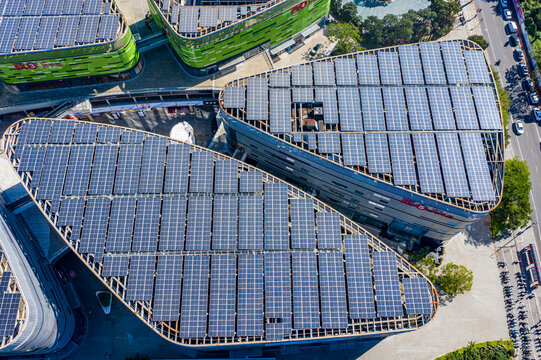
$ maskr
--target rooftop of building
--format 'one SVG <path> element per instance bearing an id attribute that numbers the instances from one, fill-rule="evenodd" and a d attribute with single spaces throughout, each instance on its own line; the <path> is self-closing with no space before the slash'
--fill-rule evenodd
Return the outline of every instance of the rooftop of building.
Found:
<path id="1" fill-rule="evenodd" d="M 0 2 L 0 55 L 5 55 L 41 51 L 47 51 L 107 43 L 115 40 L 125 33 L 127 27 L 117 5 L 111 0 L 5 0 Z"/>
<path id="2" fill-rule="evenodd" d="M 102 281 L 151 328 L 174 343 L 190 346 L 211 346 L 335 339 L 369 335 L 383 335 L 418 329 L 432 319 L 437 309 L 437 295 L 432 285 L 410 264 L 356 224 L 309 195 L 256 168 L 204 148 L 179 142 L 166 137 L 121 127 L 76 121 L 31 118 L 17 122 L 4 133 L 2 147 L 35 202 L 66 242 Z"/>
<path id="3" fill-rule="evenodd" d="M 286 142 L 370 177 L 416 193 L 469 210 L 485 212 L 494 208 L 500 200 L 503 184 L 503 157 L 504 145 L 502 119 L 497 91 L 492 73 L 482 50 L 475 43 L 465 40 L 443 42 L 429 42 L 367 51 L 327 58 L 235 80 L 225 86 L 220 96 L 220 105 L 227 115 L 245 122 Z"/>

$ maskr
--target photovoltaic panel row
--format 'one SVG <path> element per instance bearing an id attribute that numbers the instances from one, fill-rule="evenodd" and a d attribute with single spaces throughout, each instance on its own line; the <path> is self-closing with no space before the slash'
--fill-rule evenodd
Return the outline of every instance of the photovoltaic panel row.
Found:
<path id="1" fill-rule="evenodd" d="M 73 136 L 74 128 L 74 123 L 70 121 L 57 121 L 52 124 L 50 136 L 48 142 L 54 144 L 70 144 Z"/>
<path id="2" fill-rule="evenodd" d="M 144 142 L 142 160 L 141 171 L 139 185 L 139 193 L 161 193 L 163 184 L 166 152 L 166 139 L 158 137 L 148 137 Z"/>
<path id="3" fill-rule="evenodd" d="M 340 86 L 349 85 L 357 85 L 357 76 L 356 72 L 355 59 L 351 58 L 338 58 L 334 60 L 336 72 L 336 84 Z"/>
<path id="4" fill-rule="evenodd" d="M 7 16 L 14 16 L 22 14 L 23 12 L 26 1 L 14 0 L 9 1 L 5 2 L 4 14 L 2 15 Z"/>
<path id="5" fill-rule="evenodd" d="M 137 204 L 133 242 L 132 247 L 132 251 L 141 252 L 153 252 L 157 250 L 158 232 L 160 216 L 161 200 L 159 197 L 149 197 L 145 198 L 140 198 L 137 200 Z"/>
<path id="6" fill-rule="evenodd" d="M 320 61 L 322 62 L 317 62 L 313 64 L 314 78 L 314 84 L 317 86 L 335 86 L 335 74 L 334 67 L 332 62 L 324 61 Z"/>
<path id="7" fill-rule="evenodd" d="M 4 293 L 0 295 L 0 312 L 2 315 L 0 318 L 0 337 L 6 337 L 14 335 L 15 328 L 17 324 L 17 316 L 20 305 L 21 293 Z"/>
<path id="8" fill-rule="evenodd" d="M 252 196 L 243 196 L 239 197 L 239 242 L 238 247 L 245 250 L 252 249 L 263 249 L 263 222 L 261 221 L 263 217 L 263 196 L 259 195 L 254 195 Z"/>
<path id="9" fill-rule="evenodd" d="M 483 52 L 479 50 L 480 51 L 464 51 L 464 55 L 469 74 L 470 82 L 474 84 L 490 84 L 491 80 L 488 66 L 485 59 Z"/>
<path id="10" fill-rule="evenodd" d="M 49 146 L 45 158 L 42 174 L 39 185 L 39 190 L 36 196 L 36 200 L 52 200 L 53 204 L 51 207 L 51 211 L 56 212 L 62 190 L 66 167 L 68 162 L 69 150 L 69 146 Z"/>
<path id="11" fill-rule="evenodd" d="M 213 27 L 217 26 L 218 20 L 218 7 L 204 6 L 200 8 L 200 11 L 199 26 L 204 27 Z"/>
<path id="12" fill-rule="evenodd" d="M 188 212 L 186 232 L 186 250 L 209 250 L 211 241 L 212 202 L 212 198 L 208 196 L 193 196 L 189 198 L 188 205 Z"/>
<path id="13" fill-rule="evenodd" d="M 264 225 L 265 249 L 270 250 L 283 250 L 289 248 L 289 217 L 287 185 L 286 184 L 270 183 L 266 183 L 265 186 L 264 209 Z"/>
<path id="14" fill-rule="evenodd" d="M 13 51 L 13 47 L 14 43 L 21 20 L 20 18 L 3 18 L 0 24 L 0 53 L 9 53 Z"/>
<path id="15" fill-rule="evenodd" d="M 240 172 L 240 193 L 261 193 L 263 190 L 263 180 L 261 172 L 251 171 L 246 172 Z"/>
<path id="16" fill-rule="evenodd" d="M 94 143 L 96 139 L 98 128 L 98 124 L 84 123 L 77 123 L 76 126 L 74 135 L 73 139 L 73 143 L 78 144 L 83 144 Z"/>
<path id="17" fill-rule="evenodd" d="M 89 195 L 106 194 L 112 194 L 113 189 L 115 170 L 119 148 L 117 145 L 108 145 L 97 144 L 95 147 L 95 152 L 93 164 L 93 169 L 90 180 L 89 189 Z"/>
<path id="18" fill-rule="evenodd" d="M 450 197 L 469 197 L 470 195 L 461 151 L 457 133 L 439 133 L 436 134 L 443 173 L 445 183 L 446 195 Z"/>
<path id="19" fill-rule="evenodd" d="M 359 92 L 357 88 L 349 87 L 340 87 L 337 89 L 338 97 L 338 102 L 340 118 L 340 127 L 341 131 L 363 131 Z"/>
<path id="20" fill-rule="evenodd" d="M 223 7 L 219 7 L 219 12 L 218 19 L 221 21 L 232 21 L 230 22 L 236 21 L 237 17 L 237 9 L 233 7 L 227 7 L 221 6 Z"/>
<path id="21" fill-rule="evenodd" d="M 318 249 L 341 249 L 342 245 L 341 232 L 340 217 L 338 213 L 316 212 L 317 234 L 317 245 Z"/>
<path id="22" fill-rule="evenodd" d="M 247 81 L 247 105 L 246 112 L 247 110 L 246 120 L 268 120 L 268 86 L 266 78 L 249 78 Z"/>
<path id="23" fill-rule="evenodd" d="M 368 165 L 368 169 L 370 173 L 391 173 L 391 166 L 389 156 L 389 152 L 386 134 L 369 133 L 365 135 L 366 148 L 366 152 Z"/>
<path id="24" fill-rule="evenodd" d="M 294 329 L 312 329 L 320 327 L 319 308 L 319 298 L 316 254 L 312 252 L 292 252 L 292 271 L 293 293 L 293 305 L 294 317 L 293 325 Z"/>
<path id="25" fill-rule="evenodd" d="M 362 106 L 364 127 L 365 131 L 378 130 L 385 130 L 385 120 L 384 115 L 383 102 L 380 88 L 370 87 L 362 87 L 360 90 L 360 97 Z"/>
<path id="26" fill-rule="evenodd" d="M 269 85 L 272 87 L 290 87 L 291 80 L 291 76 L 289 72 L 274 72 L 269 75 Z"/>
<path id="27" fill-rule="evenodd" d="M 341 154 L 340 137 L 340 133 L 322 133 L 324 132 L 318 134 L 318 149 L 321 154 Z"/>
<path id="28" fill-rule="evenodd" d="M 315 100 L 323 103 L 323 118 L 325 124 L 338 124 L 338 111 L 336 90 L 333 88 L 319 88 L 319 87 L 315 89 L 316 93 Z"/>
<path id="29" fill-rule="evenodd" d="M 491 177 L 480 133 L 460 133 L 460 139 L 470 186 L 472 198 L 476 201 L 495 201 L 495 195 Z"/>
<path id="30" fill-rule="evenodd" d="M 283 88 L 270 88 L 270 133 L 286 133 L 291 131 L 291 98 L 289 89 Z"/>
<path id="31" fill-rule="evenodd" d="M 437 130 L 452 130 L 456 129 L 450 96 L 447 88 L 439 87 L 428 87 L 427 89 L 434 128 Z"/>
<path id="32" fill-rule="evenodd" d="M 441 48 L 446 72 L 449 85 L 450 84 L 468 84 L 468 78 L 464 61 L 461 45 L 457 42 L 441 42 Z"/>
<path id="33" fill-rule="evenodd" d="M 188 182 L 190 159 L 190 146 L 186 144 L 174 143 L 168 144 L 167 163 L 165 177 L 164 193 L 186 193 L 188 189 Z"/>
<path id="34" fill-rule="evenodd" d="M 238 288 L 237 297 L 238 301 L 237 320 L 237 336 L 262 336 L 264 331 L 263 320 L 263 316 L 264 312 L 263 307 L 263 254 L 238 254 Z"/>
<path id="35" fill-rule="evenodd" d="M 89 198 L 87 202 L 83 227 L 78 251 L 81 253 L 86 253 L 93 254 L 96 262 L 101 262 L 103 255 L 105 241 L 107 228 L 107 223 L 109 216 L 111 201 L 106 198 Z"/>
<path id="36" fill-rule="evenodd" d="M 132 131 L 127 131 L 122 134 L 121 139 L 121 143 L 124 144 L 142 144 L 145 138 L 145 134 L 140 132 Z"/>
<path id="37" fill-rule="evenodd" d="M 485 130 L 498 130 L 502 129 L 502 123 L 496 103 L 495 91 L 492 87 L 480 86 L 472 86 L 473 96 L 474 94 L 474 100 L 481 128 Z"/>
<path id="38" fill-rule="evenodd" d="M 377 55 L 357 55 L 356 57 L 357 63 L 359 82 L 360 85 L 379 85 L 380 83 L 379 71 L 377 59 Z"/>
<path id="39" fill-rule="evenodd" d="M 398 53 L 393 52 L 389 52 L 379 51 L 377 55 L 378 57 L 380 71 L 381 81 L 382 85 L 398 85 L 402 84 L 401 73 L 399 63 Z"/>
<path id="40" fill-rule="evenodd" d="M 160 238 L 159 247 L 159 251 L 176 251 L 184 249 L 185 237 L 186 210 L 187 202 L 185 196 L 169 196 L 163 198 L 163 204 L 161 216 Z"/>
<path id="41" fill-rule="evenodd" d="M 392 133 L 388 135 L 390 151 L 392 162 L 392 166 L 393 180 L 396 185 L 417 185 L 417 179 L 410 136 L 409 134 L 398 134 Z"/>
<path id="42" fill-rule="evenodd" d="M 403 281 L 405 300 L 406 310 L 407 315 L 418 314 L 432 314 L 432 298 L 427 280 L 424 278 L 418 277 L 420 278 L 404 278 Z"/>
<path id="43" fill-rule="evenodd" d="M 179 306 L 181 297 L 183 264 L 183 257 L 179 255 L 163 255 L 158 256 L 155 291 L 153 301 L 152 321 L 178 321 L 180 309 Z"/>
<path id="44" fill-rule="evenodd" d="M 142 153 L 143 147 L 139 144 L 126 144 L 120 146 L 120 149 L 117 166 L 116 176 L 114 184 L 114 194 L 133 194 L 137 192 L 140 174 Z"/>
<path id="45" fill-rule="evenodd" d="M 444 191 L 443 185 L 435 141 L 434 134 L 430 133 L 412 133 L 417 164 L 417 168 L 419 173 L 419 179 L 422 193 L 443 193 Z"/>
<path id="46" fill-rule="evenodd" d="M 179 7 L 178 5 L 174 5 L 171 9 L 170 23 L 175 26 L 178 22 L 179 18 Z"/>
<path id="47" fill-rule="evenodd" d="M 192 193 L 212 193 L 213 189 L 214 176 L 214 156 L 212 153 L 204 151 L 192 152 L 191 168 L 189 190 Z"/>
<path id="48" fill-rule="evenodd" d="M 456 119 L 457 126 L 459 130 L 472 130 L 479 129 L 479 126 L 476 114 L 471 90 L 467 87 L 450 87 L 450 91 Z"/>
<path id="49" fill-rule="evenodd" d="M 109 225 L 106 246 L 106 252 L 120 252 L 125 253 L 129 252 L 131 248 L 135 214 L 136 204 L 136 198 L 114 198 L 112 202 L 111 213 L 109 221 Z"/>
<path id="50" fill-rule="evenodd" d="M 66 15 L 76 15 L 81 14 L 84 0 L 66 0 L 64 4 L 63 10 L 63 14 Z"/>
<path id="51" fill-rule="evenodd" d="M 237 249 L 238 219 L 238 205 L 237 196 L 231 195 L 221 195 L 219 196 L 214 196 L 213 224 L 212 239 L 212 249 L 216 250 L 223 249 Z"/>
<path id="52" fill-rule="evenodd" d="M 64 195 L 87 195 L 91 171 L 92 160 L 94 153 L 94 146 L 72 146 L 67 173 L 64 185 L 64 189 L 63 191 Z"/>
<path id="53" fill-rule="evenodd" d="M 420 85 L 424 84 L 424 79 L 422 70 L 421 66 L 421 62 L 417 45 L 402 45 L 398 47 L 403 79 L 404 79 L 404 84 L 409 85 Z"/>
<path id="54" fill-rule="evenodd" d="M 156 257 L 155 255 L 131 255 L 127 287 L 127 291 L 125 299 L 129 301 L 135 300 L 140 301 L 151 301 L 153 292 Z"/>
<path id="55" fill-rule="evenodd" d="M 224 88 L 223 102 L 224 108 L 244 108 L 246 103 L 245 88 L 243 87 L 238 87 L 228 86 Z"/>
<path id="56" fill-rule="evenodd" d="M 198 31 L 198 25 L 199 7 L 190 7 L 184 6 L 179 9 L 179 26 L 178 31 L 181 33 L 193 33 Z"/>
<path id="57" fill-rule="evenodd" d="M 353 319 L 362 319 L 375 318 L 375 307 L 371 268 L 369 255 L 368 240 L 366 235 L 343 235 L 345 247 L 347 290 L 349 309 L 349 316 Z"/>
<path id="58" fill-rule="evenodd" d="M 81 17 L 80 23 L 78 28 L 76 42 L 80 44 L 94 43 L 96 40 L 96 36 L 98 29 L 99 17 L 91 16 L 93 17 Z"/>
<path id="59" fill-rule="evenodd" d="M 47 0 L 43 9 L 43 15 L 58 15 L 62 13 L 62 9 L 64 5 L 65 0 Z"/>
<path id="60" fill-rule="evenodd" d="M 13 50 L 31 50 L 33 49 L 40 20 L 39 18 L 31 17 L 23 17 L 21 20 L 20 28 L 13 46 Z"/>
<path id="61" fill-rule="evenodd" d="M 46 2 L 45 0 L 26 0 L 26 5 L 24 9 L 24 15 L 27 16 L 37 16 L 41 15 Z M 2 4 L 0 7 L 0 12 L 2 9 Z"/>
<path id="62" fill-rule="evenodd" d="M 100 15 L 100 22 L 99 29 L 97 35 L 97 39 L 102 40 L 109 40 L 116 39 L 119 28 L 120 18 L 118 15 L 109 14 L 107 15 Z"/>
<path id="63" fill-rule="evenodd" d="M 206 335 L 207 325 L 208 286 L 209 272 L 209 256 L 205 255 L 194 255 L 192 256 L 186 256 L 184 262 L 184 279 L 182 291 L 182 300 L 179 336 L 185 338 L 202 338 Z"/>
<path id="64" fill-rule="evenodd" d="M 55 46 L 62 47 L 74 46 L 75 44 L 80 18 L 79 16 L 71 16 L 67 17 L 61 17 L 58 32 L 55 43 Z"/>
<path id="65" fill-rule="evenodd" d="M 312 87 L 296 87 L 292 88 L 292 102 L 295 103 L 313 103 L 314 101 L 314 91 Z"/>
<path id="66" fill-rule="evenodd" d="M 294 249 L 315 249 L 315 234 L 314 211 L 313 199 L 290 199 L 291 215 L 291 247 Z"/>
<path id="67" fill-rule="evenodd" d="M 103 0 L 85 0 L 82 13 L 85 14 L 90 14 L 95 15 L 100 14 L 102 8 Z"/>
<path id="68" fill-rule="evenodd" d="M 414 130 L 432 130 L 432 124 L 426 92 L 425 88 L 415 87 L 409 87 L 404 89 L 405 90 L 409 116 L 411 129 Z"/>
<path id="69" fill-rule="evenodd" d="M 291 82 L 294 87 L 299 85 L 304 86 L 309 86 L 313 85 L 312 76 L 313 70 L 311 64 L 305 65 L 296 65 L 291 67 Z"/>
<path id="70" fill-rule="evenodd" d="M 235 333 L 236 278 L 236 256 L 233 254 L 223 254 L 219 255 L 213 255 L 211 261 L 211 273 L 209 315 L 209 336 L 214 337 L 233 337 Z"/>
<path id="71" fill-rule="evenodd" d="M 83 218 L 83 214 L 85 207 L 85 199 L 68 199 L 70 198 L 62 200 L 56 224 L 59 226 L 71 226 L 71 233 L 70 240 L 75 241 L 79 239 L 80 237 L 81 226 Z"/>
<path id="72" fill-rule="evenodd" d="M 386 251 L 374 251 L 372 254 L 374 277 L 376 297 L 377 297 L 377 312 L 379 317 L 386 317 L 403 316 L 403 313 L 399 280 L 396 255 L 394 252 Z"/>
<path id="73" fill-rule="evenodd" d="M 383 97 L 385 105 L 386 124 L 388 130 L 395 131 L 408 130 L 409 128 L 404 93 L 403 89 L 396 87 L 383 87 Z"/>
<path id="74" fill-rule="evenodd" d="M 423 42 L 419 44 L 419 45 L 426 84 L 433 85 L 439 85 L 446 84 L 445 72 L 443 65 L 443 60 L 441 54 L 440 47 L 439 43 L 431 42 Z"/>
<path id="75" fill-rule="evenodd" d="M 265 323 L 265 335 L 267 340 L 276 340 L 283 339 L 284 335 L 291 333 L 291 314 L 292 310 L 291 299 L 291 290 L 290 257 L 289 253 L 279 252 L 269 252 L 264 254 L 264 270 L 265 276 L 264 280 L 265 298 L 265 315 L 267 319 L 272 320 Z"/>
<path id="76" fill-rule="evenodd" d="M 349 166 L 366 166 L 366 160 L 364 143 L 363 134 L 355 134 L 341 133 L 342 142 L 343 160 L 344 165 Z"/>
<path id="77" fill-rule="evenodd" d="M 222 160 L 216 160 L 215 171 L 214 192 L 220 194 L 231 193 L 229 194 L 238 193 L 238 163 L 233 160 L 226 159 Z"/>
<path id="78" fill-rule="evenodd" d="M 118 277 L 125 277 L 128 273 L 128 271 L 130 256 L 124 255 L 104 255 L 103 260 L 103 267 L 101 273 L 102 276 L 107 277 L 113 276 Z"/>
<path id="79" fill-rule="evenodd" d="M 348 327 L 348 322 L 344 271 L 343 256 L 341 252 L 319 252 L 319 271 L 321 295 L 321 311 L 322 327 L 329 329 L 344 329 Z"/>

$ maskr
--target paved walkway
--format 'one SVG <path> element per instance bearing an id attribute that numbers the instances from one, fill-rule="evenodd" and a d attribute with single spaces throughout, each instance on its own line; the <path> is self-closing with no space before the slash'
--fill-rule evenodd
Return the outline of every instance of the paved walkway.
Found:
<path id="1" fill-rule="evenodd" d="M 430 5 L 430 0 L 395 0 L 391 1 L 373 0 L 357 0 L 353 2 L 357 5 L 358 14 L 364 18 L 371 16 L 375 16 L 381 18 L 388 14 L 400 15 L 406 13 L 410 10 L 415 10 L 415 11 L 426 8 Z"/>
<path id="2" fill-rule="evenodd" d="M 460 8 L 459 17 L 463 15 L 464 21 L 458 21 L 456 25 L 450 33 L 440 39 L 443 40 L 466 39 L 472 35 L 482 35 L 480 23 L 477 14 L 477 9 L 473 1 L 474 0 L 460 0 Z"/>

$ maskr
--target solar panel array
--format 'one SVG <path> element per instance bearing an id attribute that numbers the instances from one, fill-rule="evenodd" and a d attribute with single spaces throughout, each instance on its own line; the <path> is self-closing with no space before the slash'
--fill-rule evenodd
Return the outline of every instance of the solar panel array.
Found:
<path id="1" fill-rule="evenodd" d="M 482 196 L 472 189 L 480 186 L 464 172 L 464 165 L 472 153 L 464 147 L 464 141 L 452 140 L 452 146 L 446 136 L 439 137 L 440 133 L 451 131 L 453 139 L 464 130 L 474 130 L 479 137 L 483 132 L 502 132 L 502 123 L 497 96 L 488 65 L 481 50 L 471 49 L 457 41 L 414 44 L 327 59 L 235 81 L 224 88 L 223 107 L 227 110 L 248 108 L 245 118 L 238 112 L 232 115 L 250 122 L 262 122 L 268 124 L 267 131 L 275 135 L 292 134 L 284 138 L 296 145 L 341 164 L 372 175 L 387 174 L 395 185 L 406 186 L 415 191 L 427 194 L 441 194 L 449 198 L 464 198 L 476 201 L 480 198 L 494 199 L 486 188 Z M 488 142 L 481 145 L 476 161 L 482 163 L 481 168 L 487 168 L 489 160 L 483 147 L 492 145 Z M 488 182 L 483 187 L 493 187 L 490 172 L 481 178 Z M 242 84 L 247 84 L 248 92 L 244 95 Z M 306 119 L 315 122 L 317 126 L 307 124 Z"/>
<path id="2" fill-rule="evenodd" d="M 179 337 L 186 340 L 218 338 L 265 340 L 283 340 L 302 330 L 325 329 L 347 331 L 354 320 L 373 319 L 381 294 L 375 300 L 371 272 L 370 260 L 377 252 L 370 252 L 368 235 L 346 235 L 341 223 L 344 218 L 310 198 L 299 197 L 290 187 L 255 169 L 246 172 L 246 166 L 217 154 L 161 137 L 103 125 L 89 126 L 85 123 L 62 120 L 50 121 L 31 119 L 22 122 L 14 149 L 23 148 L 15 163 L 26 167 L 18 172 L 25 181 L 49 170 L 48 182 L 39 182 L 34 191 L 38 194 L 46 193 L 45 204 L 59 202 L 59 209 L 49 213 L 57 228 L 65 230 L 66 237 L 80 254 L 101 266 L 100 275 L 105 279 L 122 278 L 127 288 L 119 293 L 126 302 L 144 302 L 150 310 L 148 322 L 178 322 Z M 36 155 L 35 149 L 46 150 L 41 162 L 34 163 L 27 157 Z M 166 187 L 170 167 L 178 188 Z M 112 150 L 116 171 L 111 174 L 108 154 Z M 65 193 L 67 179 L 62 174 L 72 175 L 69 195 Z M 328 139 L 330 148 L 338 137 Z M 123 149 L 129 149 L 130 156 L 121 154 Z M 99 188 L 92 187 L 92 178 Z"/>
<path id="3" fill-rule="evenodd" d="M 15 331 L 18 326 L 19 310 L 24 303 L 21 303 L 22 295 L 17 285 L 16 287 L 16 274 L 4 269 L 0 276 L 0 341 L 16 335 Z M 0 261 L 9 265 L 2 249 L 0 247 Z"/>
<path id="4" fill-rule="evenodd" d="M 0 53 L 24 52 L 36 50 L 50 50 L 63 47 L 70 47 L 78 45 L 92 44 L 98 42 L 115 40 L 120 29 L 120 14 L 109 14 L 111 3 L 107 0 L 82 0 L 62 1 L 28 0 L 25 7 L 25 1 L 9 1 L 0 18 Z"/>

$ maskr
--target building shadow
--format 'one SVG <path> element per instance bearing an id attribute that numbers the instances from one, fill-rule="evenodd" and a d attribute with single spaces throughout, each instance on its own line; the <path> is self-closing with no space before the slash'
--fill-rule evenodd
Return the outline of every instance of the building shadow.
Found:
<path id="1" fill-rule="evenodd" d="M 472 245 L 476 247 L 485 246 L 490 246 L 494 240 L 491 235 L 490 224 L 490 216 L 488 215 L 483 218 L 469 226 L 465 231 L 465 243 L 468 245 Z"/>

